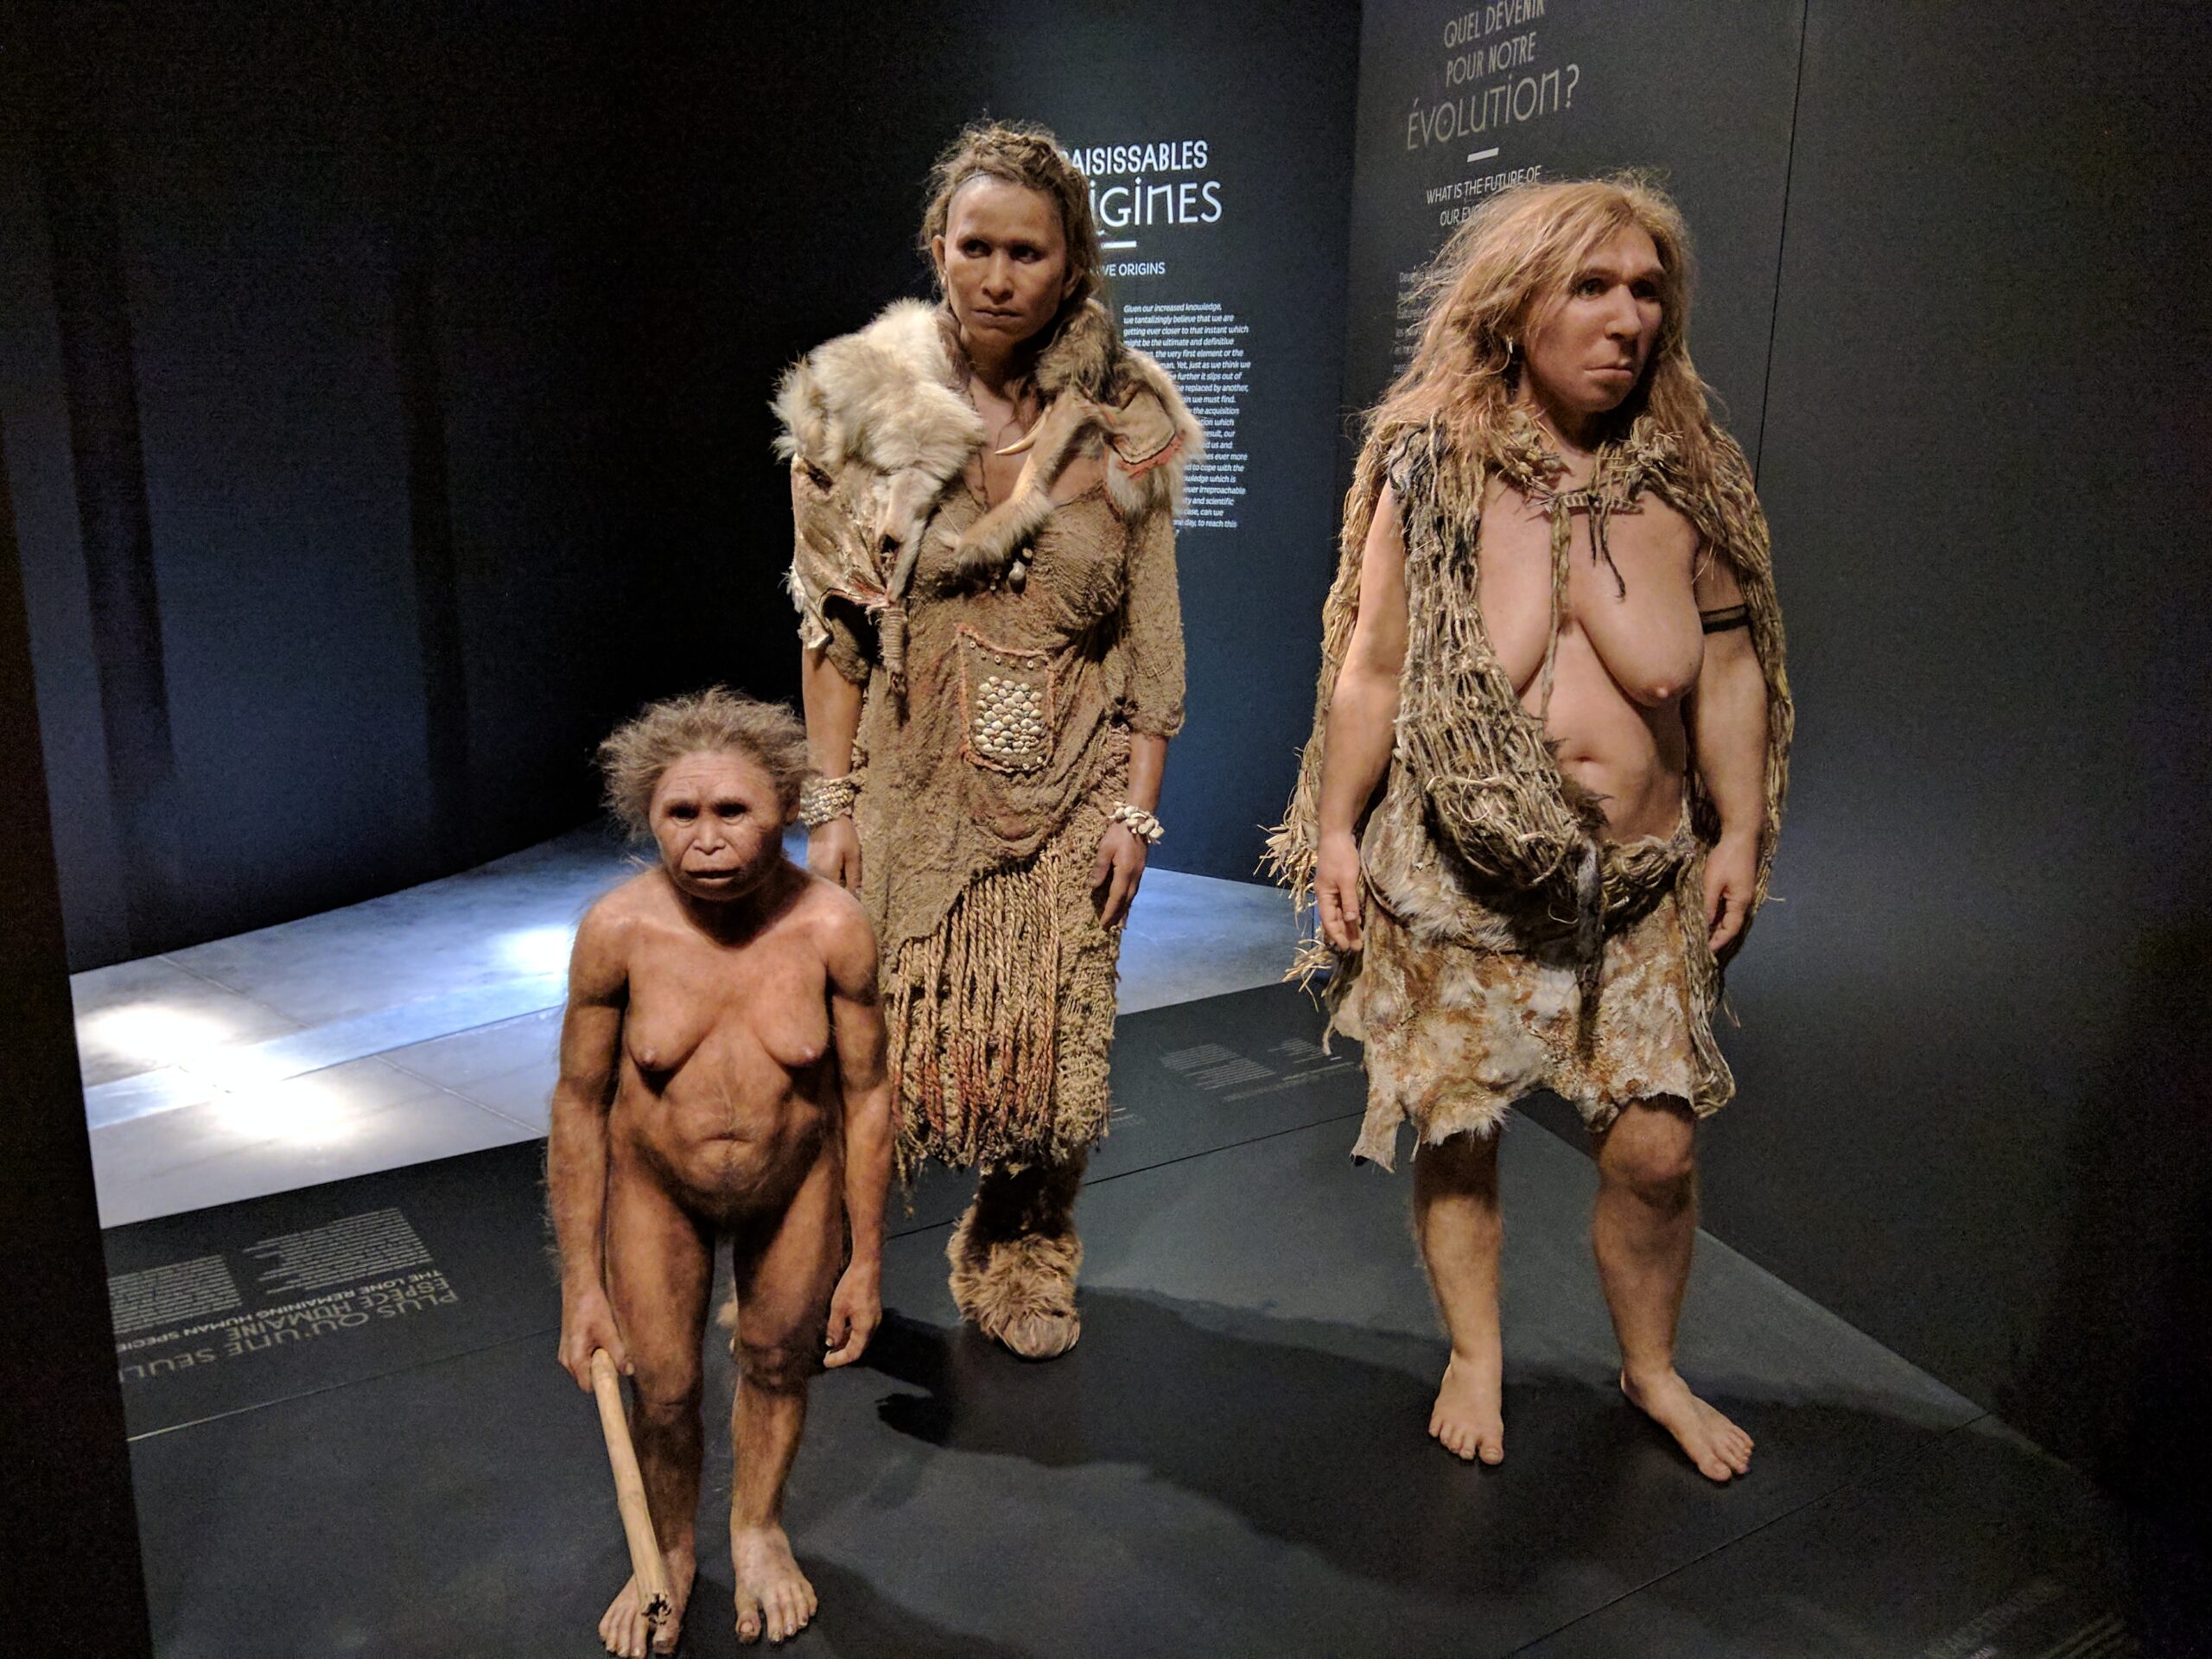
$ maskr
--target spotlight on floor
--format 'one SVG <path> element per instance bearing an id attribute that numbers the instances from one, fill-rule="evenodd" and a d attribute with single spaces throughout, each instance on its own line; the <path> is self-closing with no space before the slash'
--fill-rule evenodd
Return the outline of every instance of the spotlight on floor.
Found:
<path id="1" fill-rule="evenodd" d="M 566 969 L 573 940 L 574 928 L 566 925 L 549 925 L 514 931 L 500 937 L 497 945 L 499 954 L 506 965 L 521 974 L 534 976 L 563 974 Z"/>

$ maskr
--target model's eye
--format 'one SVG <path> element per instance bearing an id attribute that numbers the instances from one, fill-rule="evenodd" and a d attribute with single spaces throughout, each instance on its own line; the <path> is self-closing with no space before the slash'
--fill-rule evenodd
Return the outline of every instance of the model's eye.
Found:
<path id="1" fill-rule="evenodd" d="M 1577 284 L 1576 292 L 1579 296 L 1587 298 L 1595 298 L 1605 291 L 1606 285 L 1603 278 L 1592 276 L 1585 277 Z"/>
<path id="2" fill-rule="evenodd" d="M 988 244 L 978 238 L 969 238 L 962 243 L 961 251 L 965 257 L 980 259 L 988 257 L 989 251 Z"/>
<path id="3" fill-rule="evenodd" d="M 1662 298 L 1661 291 L 1656 283 L 1646 280 L 1637 283 L 1633 289 L 1636 297 L 1642 302 L 1658 302 Z"/>
<path id="4" fill-rule="evenodd" d="M 668 817 L 676 822 L 689 823 L 697 817 L 697 809 L 689 803 L 673 804 L 667 809 Z"/>
<path id="5" fill-rule="evenodd" d="M 734 819 L 743 817 L 748 810 L 745 804 L 739 802 L 723 803 L 719 808 L 720 815 L 726 819 Z"/>
<path id="6" fill-rule="evenodd" d="M 1033 262 L 1041 257 L 1039 249 L 1026 245 L 1017 245 L 1012 251 L 1014 257 L 1023 262 Z"/>

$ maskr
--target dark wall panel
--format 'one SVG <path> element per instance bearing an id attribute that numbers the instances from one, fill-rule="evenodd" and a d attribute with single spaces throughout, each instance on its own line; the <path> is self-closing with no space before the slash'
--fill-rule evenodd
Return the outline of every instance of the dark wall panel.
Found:
<path id="1" fill-rule="evenodd" d="M 561 29 L 487 31 L 448 12 L 429 30 L 416 83 L 422 100 L 416 164 L 428 213 L 459 624 L 466 671 L 466 755 L 474 847 L 503 852 L 588 810 L 597 791 L 591 751 L 656 671 L 666 619 L 693 606 L 689 572 L 658 545 L 658 499 L 638 474 L 634 407 L 652 390 L 635 358 L 638 272 L 658 251 L 639 236 L 632 204 L 656 161 L 632 142 L 639 111 L 629 54 L 634 29 L 613 15 L 580 10 Z"/>
<path id="2" fill-rule="evenodd" d="M 373 19 L 236 7 L 178 16 L 118 8 L 97 47 L 73 30 L 69 49 L 101 54 L 100 109 L 112 158 L 137 372 L 137 398 L 175 756 L 183 873 L 170 922 L 139 948 L 226 933 L 390 887 L 426 874 L 427 790 L 400 400 L 394 365 L 391 244 L 383 181 L 390 145 L 376 67 L 384 45 Z"/>
<path id="3" fill-rule="evenodd" d="M 1808 1293 L 2066 1452 L 2110 1449 L 2152 1363 L 2204 1382 L 2200 1273 L 2212 1181 L 2202 1128 L 2206 1070 L 2196 1027 L 2209 956 L 2205 752 L 2212 632 L 2202 538 L 2202 121 L 2183 118 L 2183 91 L 2203 84 L 2203 29 L 2161 8 L 1895 8 L 1812 0 L 1792 173 L 1761 486 L 1773 525 L 1802 720 L 1790 818 L 1770 912 L 1735 978 L 1746 1098 L 1713 1134 L 1709 1211 L 1719 1231 Z M 2164 1345 L 2179 1328 L 2199 1332 L 2191 1358 Z"/>
<path id="4" fill-rule="evenodd" d="M 1690 331 L 1694 361 L 1721 395 L 1720 417 L 1756 458 L 1796 87 L 1803 0 L 1656 4 L 1644 0 L 1371 0 L 1363 7 L 1345 394 L 1355 408 L 1370 406 L 1405 362 L 1414 317 L 1401 296 L 1468 209 L 1515 182 L 1581 177 L 1627 168 L 1655 169 L 1681 206 L 1692 230 L 1700 273 Z"/>

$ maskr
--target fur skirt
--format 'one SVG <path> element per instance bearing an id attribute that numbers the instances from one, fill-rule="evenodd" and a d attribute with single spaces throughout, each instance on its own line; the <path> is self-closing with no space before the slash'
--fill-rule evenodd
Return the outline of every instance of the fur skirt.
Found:
<path id="1" fill-rule="evenodd" d="M 1695 925 L 1670 889 L 1645 913 L 1615 928 L 1605 939 L 1598 995 L 1584 997 L 1569 938 L 1537 944 L 1526 950 L 1491 950 L 1423 942 L 1378 906 L 1369 906 L 1359 971 L 1335 1013 L 1332 1028 L 1363 1042 L 1370 1096 L 1354 1156 L 1393 1168 L 1399 1127 L 1411 1122 L 1421 1144 L 1436 1144 L 1459 1133 L 1494 1134 L 1514 1101 L 1547 1089 L 1573 1103 L 1592 1131 L 1604 1128 L 1626 1104 L 1662 1096 L 1686 1101 L 1700 1117 L 1727 1103 L 1735 1084 L 1692 992 L 1688 952 L 1703 945 L 1684 930 Z"/>

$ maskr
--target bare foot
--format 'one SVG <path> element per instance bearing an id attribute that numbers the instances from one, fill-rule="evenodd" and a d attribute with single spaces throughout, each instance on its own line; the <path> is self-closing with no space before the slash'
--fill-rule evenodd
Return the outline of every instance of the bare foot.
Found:
<path id="1" fill-rule="evenodd" d="M 648 1653 L 668 1654 L 676 1650 L 683 1618 L 696 1573 L 696 1558 L 689 1550 L 664 1552 L 664 1560 L 670 1583 L 673 1607 L 657 1628 L 648 1624 L 634 1575 L 628 1580 L 603 1616 L 598 1630 L 607 1652 L 625 1659 L 645 1659 Z"/>
<path id="2" fill-rule="evenodd" d="M 785 1641 L 802 1630 L 816 1613 L 818 1603 L 813 1587 L 798 1567 L 781 1526 L 772 1525 L 734 1532 L 732 1551 L 736 1585 L 737 1634 L 742 1643 L 756 1643 L 764 1633 L 772 1643 Z"/>
<path id="3" fill-rule="evenodd" d="M 1496 1358 L 1484 1362 L 1453 1353 L 1439 1389 L 1427 1433 L 1463 1461 L 1478 1459 L 1487 1465 L 1501 1464 L 1503 1456 L 1501 1399 L 1501 1362 Z"/>
<path id="4" fill-rule="evenodd" d="M 1721 1413 L 1694 1395 L 1677 1372 L 1670 1369 L 1657 1376 L 1637 1382 L 1624 1373 L 1618 1381 L 1626 1398 L 1672 1434 L 1700 1471 L 1713 1481 L 1724 1482 L 1747 1471 L 1754 1443 L 1748 1434 Z"/>

